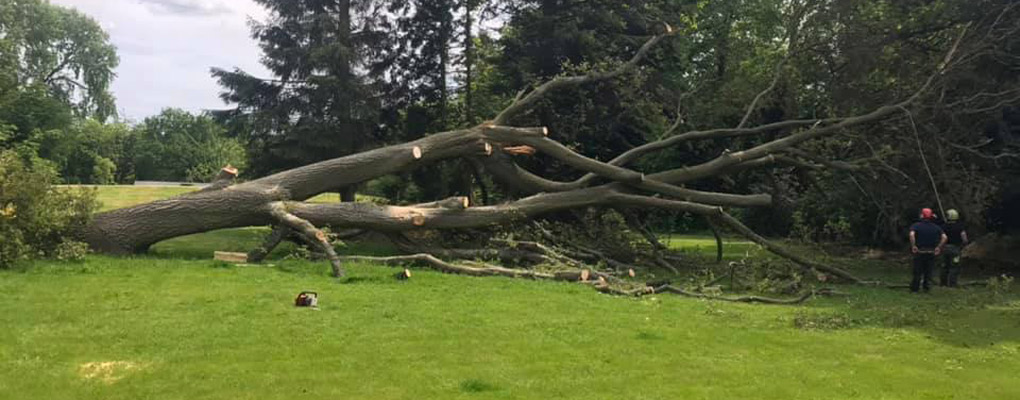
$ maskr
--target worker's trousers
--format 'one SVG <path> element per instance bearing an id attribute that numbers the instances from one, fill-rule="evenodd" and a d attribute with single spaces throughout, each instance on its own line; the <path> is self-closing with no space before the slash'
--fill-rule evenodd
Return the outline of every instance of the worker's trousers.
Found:
<path id="1" fill-rule="evenodd" d="M 943 252 L 943 264 L 940 276 L 940 285 L 943 286 L 956 287 L 961 270 L 961 251 L 959 247 L 955 245 L 947 245 Z"/>
<path id="2" fill-rule="evenodd" d="M 919 253 L 914 255 L 913 262 L 913 274 L 910 288 L 912 292 L 917 292 L 922 288 L 926 293 L 930 290 L 935 261 L 935 255 L 931 253 Z"/>

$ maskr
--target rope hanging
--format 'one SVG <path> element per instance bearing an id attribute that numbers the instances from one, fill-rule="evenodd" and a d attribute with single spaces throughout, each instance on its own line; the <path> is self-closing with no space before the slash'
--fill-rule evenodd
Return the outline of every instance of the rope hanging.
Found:
<path id="1" fill-rule="evenodd" d="M 923 150 L 917 127 L 913 117 L 909 110 L 902 106 L 899 107 L 906 113 L 911 123 L 919 153 L 936 198 L 940 214 L 945 218 L 945 212 L 938 189 L 928 162 L 927 161 L 926 156 Z"/>

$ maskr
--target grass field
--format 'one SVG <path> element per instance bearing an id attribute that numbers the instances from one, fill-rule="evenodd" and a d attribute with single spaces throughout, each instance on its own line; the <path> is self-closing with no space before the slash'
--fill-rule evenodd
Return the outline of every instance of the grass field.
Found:
<path id="1" fill-rule="evenodd" d="M 660 241 L 671 249 L 675 249 L 695 252 L 714 257 L 717 251 L 715 238 L 711 236 L 705 236 L 683 235 L 674 234 L 660 236 Z M 748 255 L 759 253 L 759 246 L 754 243 L 741 238 L 733 238 L 723 237 L 723 253 L 724 259 L 739 259 Z"/>
<path id="2" fill-rule="evenodd" d="M 604 296 L 578 284 L 446 275 L 423 271 L 404 283 L 391 278 L 396 269 L 365 264 L 349 265 L 350 278 L 339 284 L 327 277 L 327 263 L 277 258 L 262 267 L 232 266 L 208 260 L 210 252 L 259 240 L 258 229 L 223 231 L 166 242 L 156 246 L 152 255 L 127 259 L 94 255 L 79 263 L 39 262 L 0 274 L 0 399 L 562 399 L 1018 399 L 1020 390 L 1020 292 L 997 293 L 984 289 L 938 290 L 923 296 L 885 289 L 848 286 L 849 297 L 816 299 L 800 307 L 747 305 L 693 300 L 665 295 L 635 299 Z M 292 307 L 293 297 L 301 290 L 317 290 L 321 296 L 320 311 Z M 676 243 L 698 243 L 703 238 L 682 237 Z"/>

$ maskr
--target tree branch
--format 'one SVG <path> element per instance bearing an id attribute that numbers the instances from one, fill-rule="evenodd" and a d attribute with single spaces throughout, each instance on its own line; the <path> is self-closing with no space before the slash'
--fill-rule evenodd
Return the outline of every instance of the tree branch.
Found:
<path id="1" fill-rule="evenodd" d="M 270 205 L 270 212 L 273 217 L 279 221 L 281 225 L 286 226 L 301 234 L 302 237 L 311 245 L 319 248 L 326 254 L 331 263 L 333 276 L 338 277 L 344 276 L 345 272 L 335 251 L 332 244 L 324 233 L 307 220 L 298 217 L 288 212 L 285 203 L 278 202 Z"/>
<path id="2" fill-rule="evenodd" d="M 558 77 L 546 82 L 522 97 L 518 95 L 516 99 L 495 118 L 493 122 L 497 125 L 506 125 L 510 119 L 527 111 L 539 100 L 552 91 L 572 86 L 611 79 L 621 75 L 636 67 L 645 57 L 653 47 L 666 37 L 675 33 L 670 26 L 666 25 L 666 33 L 659 35 L 655 35 L 645 43 L 631 59 L 615 70 L 592 73 L 580 76 Z"/>

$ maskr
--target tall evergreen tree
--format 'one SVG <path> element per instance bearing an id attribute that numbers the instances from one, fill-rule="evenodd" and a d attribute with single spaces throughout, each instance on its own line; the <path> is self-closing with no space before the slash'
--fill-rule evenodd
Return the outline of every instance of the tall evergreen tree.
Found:
<path id="1" fill-rule="evenodd" d="M 455 30 L 455 19 L 454 14 L 457 5 L 455 0 L 402 0 L 392 2 L 392 10 L 400 15 L 399 20 L 400 38 L 396 72 L 393 77 L 396 83 L 404 88 L 403 101 L 407 104 L 415 104 L 421 107 L 418 112 L 424 112 L 431 128 L 443 129 L 450 124 L 449 102 L 451 102 L 450 83 L 451 56 Z"/>
<path id="2" fill-rule="evenodd" d="M 264 54 L 262 63 L 275 75 L 270 79 L 255 77 L 238 69 L 231 71 L 214 68 L 212 73 L 225 89 L 221 96 L 226 102 L 236 105 L 235 109 L 216 113 L 233 127 L 233 133 L 247 140 L 254 174 L 261 174 L 348 154 L 379 144 L 382 140 L 379 124 L 381 111 L 385 105 L 383 78 L 387 63 L 388 42 L 392 26 L 378 2 L 363 0 L 255 0 L 269 10 L 269 16 L 265 21 L 253 23 L 252 37 L 258 41 Z"/>

